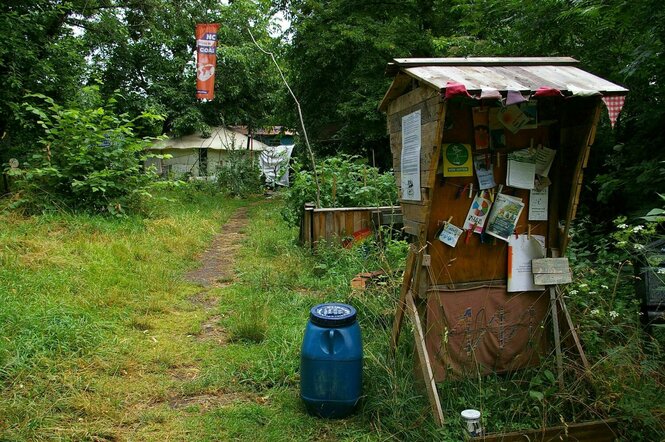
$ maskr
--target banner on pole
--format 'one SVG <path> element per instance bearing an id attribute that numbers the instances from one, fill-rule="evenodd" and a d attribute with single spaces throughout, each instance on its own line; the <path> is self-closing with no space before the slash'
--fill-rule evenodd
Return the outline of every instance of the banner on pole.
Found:
<path id="1" fill-rule="evenodd" d="M 219 24 L 196 24 L 197 60 L 196 71 L 197 73 L 196 90 L 196 95 L 197 99 L 205 99 L 212 100 L 214 97 L 214 89 L 216 60 L 217 32 L 219 28 Z"/>

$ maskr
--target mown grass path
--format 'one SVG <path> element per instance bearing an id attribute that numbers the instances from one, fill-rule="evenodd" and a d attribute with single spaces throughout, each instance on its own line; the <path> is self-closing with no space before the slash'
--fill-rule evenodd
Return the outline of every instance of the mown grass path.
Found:
<path id="1" fill-rule="evenodd" d="M 299 349 L 309 308 L 320 301 L 343 300 L 347 293 L 332 292 L 330 282 L 317 276 L 311 256 L 294 244 L 295 231 L 281 221 L 279 202 L 263 201 L 255 205 L 198 194 L 177 194 L 159 205 L 149 217 L 114 220 L 100 217 L 60 215 L 31 218 L 3 215 L 4 228 L 0 233 L 0 441 L 60 440 L 65 441 L 368 440 L 377 436 L 361 415 L 342 421 L 324 421 L 307 416 L 298 396 Z M 348 277 L 341 273 L 338 279 L 348 288 Z"/>

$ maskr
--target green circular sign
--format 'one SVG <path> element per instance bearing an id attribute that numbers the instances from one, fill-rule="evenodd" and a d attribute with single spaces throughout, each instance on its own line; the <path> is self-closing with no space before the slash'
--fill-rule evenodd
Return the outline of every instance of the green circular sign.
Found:
<path id="1" fill-rule="evenodd" d="M 446 158 L 452 165 L 456 166 L 460 166 L 466 163 L 469 159 L 469 155 L 467 150 L 464 145 L 457 143 L 453 143 L 455 144 L 450 144 L 446 150 Z"/>

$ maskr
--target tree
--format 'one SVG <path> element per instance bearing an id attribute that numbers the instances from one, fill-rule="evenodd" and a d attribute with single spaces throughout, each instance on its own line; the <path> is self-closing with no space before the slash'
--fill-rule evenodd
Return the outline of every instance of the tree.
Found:
<path id="1" fill-rule="evenodd" d="M 291 81 L 302 105 L 307 127 L 314 144 L 321 155 L 340 151 L 364 154 L 371 157 L 372 149 L 377 155 L 384 154 L 384 165 L 388 166 L 389 153 L 385 154 L 387 142 L 384 117 L 376 109 L 391 80 L 383 75 L 387 62 L 396 57 L 431 55 L 432 50 L 429 35 L 423 28 L 423 15 L 418 0 L 391 3 L 359 2 L 348 0 L 318 1 L 307 0 L 284 3 L 280 6 L 287 10 L 292 22 L 292 41 L 287 53 Z"/>

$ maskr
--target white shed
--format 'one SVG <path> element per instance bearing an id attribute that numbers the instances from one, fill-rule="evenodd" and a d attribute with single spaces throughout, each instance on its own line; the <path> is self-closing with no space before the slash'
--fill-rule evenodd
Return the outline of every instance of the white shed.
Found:
<path id="1" fill-rule="evenodd" d="M 270 148 L 260 141 L 253 139 L 224 127 L 213 127 L 209 137 L 204 137 L 199 133 L 189 135 L 181 137 L 173 137 L 155 142 L 149 149 L 152 153 L 161 154 L 168 154 L 172 158 L 165 159 L 151 158 L 146 161 L 146 166 L 155 166 L 159 174 L 166 174 L 171 173 L 176 175 L 207 176 L 214 175 L 219 165 L 223 163 L 231 150 L 244 150 L 252 152 L 257 152 L 256 156 L 257 162 L 260 153 Z"/>

